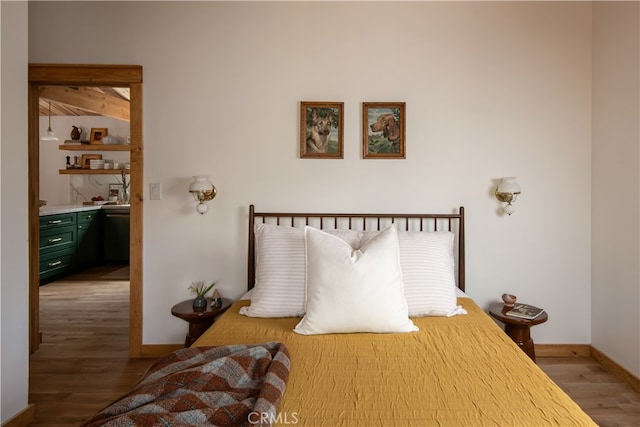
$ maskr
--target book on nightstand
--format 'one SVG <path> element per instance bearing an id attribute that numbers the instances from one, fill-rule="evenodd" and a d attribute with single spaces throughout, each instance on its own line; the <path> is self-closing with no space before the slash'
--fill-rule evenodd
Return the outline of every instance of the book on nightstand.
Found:
<path id="1" fill-rule="evenodd" d="M 531 320 L 535 319 L 543 313 L 545 310 L 531 305 L 523 304 L 515 304 L 513 308 L 505 313 L 507 316 Z"/>

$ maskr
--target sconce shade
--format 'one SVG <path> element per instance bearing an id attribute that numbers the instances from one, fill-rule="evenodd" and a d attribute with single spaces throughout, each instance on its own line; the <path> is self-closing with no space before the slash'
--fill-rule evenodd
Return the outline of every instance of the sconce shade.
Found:
<path id="1" fill-rule="evenodd" d="M 517 177 L 509 177 L 505 178 L 502 178 L 497 190 L 498 193 L 505 193 L 516 194 L 514 195 L 520 194 L 521 190 L 520 186 L 515 181 Z"/>
<path id="2" fill-rule="evenodd" d="M 197 212 L 203 215 L 208 211 L 208 205 L 204 203 L 199 203 L 196 207 Z"/>
<path id="3" fill-rule="evenodd" d="M 508 203 L 510 204 L 506 204 L 503 208 L 504 213 L 508 214 L 509 215 L 513 214 L 513 213 L 515 210 L 512 204 Z"/>
<path id="4" fill-rule="evenodd" d="M 216 197 L 217 190 L 213 184 L 209 180 L 208 176 L 193 176 L 194 180 L 189 187 L 189 191 L 193 196 L 195 200 L 199 202 L 195 209 L 202 215 L 207 212 L 208 206 L 204 203 L 211 200 Z"/>
<path id="5" fill-rule="evenodd" d="M 511 203 L 516 201 L 517 197 L 521 192 L 521 188 L 516 181 L 516 177 L 507 177 L 502 179 L 500 183 L 496 189 L 495 194 L 497 199 L 502 202 L 507 203 L 503 208 L 504 212 L 509 215 L 513 214 L 515 208 Z"/>
<path id="6" fill-rule="evenodd" d="M 213 185 L 211 182 L 209 182 L 208 176 L 193 176 L 194 180 L 190 186 L 189 189 L 190 192 L 209 191 L 212 189 Z"/>

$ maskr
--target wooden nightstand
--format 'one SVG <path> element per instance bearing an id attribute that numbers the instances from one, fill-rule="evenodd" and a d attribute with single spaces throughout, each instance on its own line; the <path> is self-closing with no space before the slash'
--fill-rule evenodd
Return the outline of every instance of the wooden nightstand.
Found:
<path id="1" fill-rule="evenodd" d="M 532 326 L 546 322 L 548 318 L 546 311 L 534 319 L 530 320 L 507 316 L 505 313 L 513 307 L 506 307 L 502 302 L 495 302 L 490 305 L 489 310 L 490 315 L 501 322 L 505 324 L 505 332 L 534 362 L 536 361 L 534 343 L 531 337 L 530 330 Z"/>
<path id="2" fill-rule="evenodd" d="M 188 333 L 185 340 L 185 347 L 189 347 L 194 342 L 214 323 L 217 317 L 225 312 L 229 308 L 232 303 L 231 299 L 222 298 L 222 306 L 219 308 L 211 308 L 211 302 L 212 298 L 207 298 L 207 306 L 206 310 L 197 312 L 193 311 L 193 299 L 184 301 L 173 306 L 171 311 L 172 315 L 181 318 L 189 323 Z"/>

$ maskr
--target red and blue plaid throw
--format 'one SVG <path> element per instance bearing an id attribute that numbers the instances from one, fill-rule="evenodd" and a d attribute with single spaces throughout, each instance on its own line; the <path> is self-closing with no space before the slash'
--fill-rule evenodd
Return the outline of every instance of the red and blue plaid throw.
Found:
<path id="1" fill-rule="evenodd" d="M 269 425 L 276 419 L 278 406 L 285 390 L 290 368 L 289 354 L 283 343 L 266 343 L 257 345 L 236 345 L 216 347 L 202 347 L 188 348 L 176 351 L 154 363 L 136 387 L 83 424 L 82 427 L 109 426 L 164 426 L 168 427 L 194 425 Z"/>

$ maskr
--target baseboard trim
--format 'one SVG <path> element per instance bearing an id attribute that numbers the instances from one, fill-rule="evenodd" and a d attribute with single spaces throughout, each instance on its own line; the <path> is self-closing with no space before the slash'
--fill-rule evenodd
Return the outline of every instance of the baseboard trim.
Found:
<path id="1" fill-rule="evenodd" d="M 536 357 L 590 357 L 591 352 L 590 351 L 591 346 L 587 344 L 535 344 Z"/>
<path id="2" fill-rule="evenodd" d="M 35 419 L 35 404 L 28 404 L 28 406 L 20 412 L 13 417 L 8 420 L 4 423 L 2 423 L 2 427 L 26 427 L 30 425 Z"/>
<path id="3" fill-rule="evenodd" d="M 183 345 L 175 344 L 167 344 L 165 345 L 142 345 L 140 352 L 140 358 L 157 358 L 162 357 L 174 351 L 185 347 Z"/>
<path id="4" fill-rule="evenodd" d="M 603 368 L 622 380 L 630 384 L 636 392 L 640 393 L 640 379 L 597 349 L 590 345 L 584 344 L 535 344 L 536 357 L 590 357 L 597 361 Z"/>
<path id="5" fill-rule="evenodd" d="M 590 356 L 597 361 L 607 370 L 624 381 L 630 384 L 633 389 L 640 394 L 640 379 L 597 349 L 590 345 L 591 351 Z"/>

